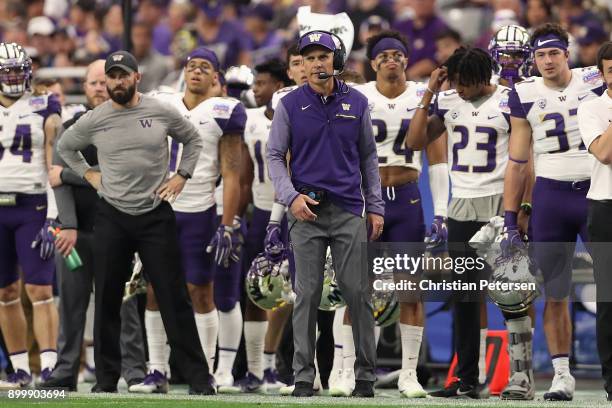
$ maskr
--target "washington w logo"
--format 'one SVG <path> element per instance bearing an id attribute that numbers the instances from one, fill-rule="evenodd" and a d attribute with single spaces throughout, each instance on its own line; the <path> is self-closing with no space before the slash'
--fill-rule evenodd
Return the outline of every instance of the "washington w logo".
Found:
<path id="1" fill-rule="evenodd" d="M 352 105 L 348 104 L 342 103 L 342 107 L 344 111 L 346 111 L 350 110 L 350 106 Z"/>
<path id="2" fill-rule="evenodd" d="M 143 128 L 151 128 L 152 124 L 152 119 L 142 119 L 138 121 L 140 122 L 140 123 Z"/>
<path id="3" fill-rule="evenodd" d="M 116 61 L 121 61 L 123 59 L 123 55 L 115 55 L 111 58 L 113 58 L 113 61 L 118 62 Z"/>
<path id="4" fill-rule="evenodd" d="M 320 40 L 321 36 L 322 35 L 318 33 L 314 33 L 309 35 L 309 41 L 312 42 L 318 42 Z"/>

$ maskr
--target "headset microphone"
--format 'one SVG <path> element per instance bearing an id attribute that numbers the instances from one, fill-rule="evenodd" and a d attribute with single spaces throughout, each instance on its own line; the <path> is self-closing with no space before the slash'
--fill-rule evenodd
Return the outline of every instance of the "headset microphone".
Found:
<path id="1" fill-rule="evenodd" d="M 334 76 L 334 74 L 329 74 L 325 72 L 319 72 L 318 74 L 318 78 L 322 80 L 325 80 L 330 78 Z"/>

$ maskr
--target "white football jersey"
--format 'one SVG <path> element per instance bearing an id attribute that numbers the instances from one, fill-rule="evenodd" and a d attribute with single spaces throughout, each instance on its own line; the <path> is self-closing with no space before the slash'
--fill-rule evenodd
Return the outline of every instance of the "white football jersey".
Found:
<path id="1" fill-rule="evenodd" d="M 30 93 L 26 93 L 11 106 L 7 108 L 0 105 L 0 192 L 12 192 L 30 194 L 46 194 L 47 176 L 44 145 L 45 140 L 44 125 L 46 118 L 53 114 L 61 114 L 61 107 L 55 95 L 46 95 L 34 96 Z"/>
<path id="2" fill-rule="evenodd" d="M 298 85 L 295 85 L 291 86 L 285 87 L 275 92 L 274 93 L 272 97 L 271 103 L 271 107 L 274 111 L 275 110 L 277 106 L 279 101 L 286 95 L 299 87 Z"/>
<path id="3" fill-rule="evenodd" d="M 184 212 L 203 212 L 215 204 L 214 192 L 216 182 L 220 174 L 220 167 L 218 147 L 219 140 L 223 134 L 230 133 L 243 134 L 246 117 L 242 104 L 234 98 L 215 97 L 207 99 L 191 110 L 187 109 L 182 100 L 183 93 L 166 93 L 158 92 L 155 97 L 173 106 L 187 119 L 191 121 L 198 130 L 203 142 L 203 147 L 192 178 L 187 181 L 183 190 L 172 206 L 175 211 Z M 182 144 L 169 137 L 170 158 L 169 169 L 171 175 L 179 168 L 182 151 Z"/>
<path id="4" fill-rule="evenodd" d="M 253 202 L 256 207 L 263 210 L 271 211 L 274 200 L 274 191 L 272 183 L 268 173 L 267 161 L 265 155 L 267 142 L 270 131 L 272 121 L 265 116 L 266 107 L 264 106 L 259 108 L 247 109 L 247 120 L 245 128 L 244 139 L 247 145 L 254 169 L 254 177 L 252 187 Z"/>
<path id="5" fill-rule="evenodd" d="M 77 114 L 83 112 L 87 110 L 86 106 L 81 104 L 69 104 L 71 105 L 66 105 L 62 107 L 62 111 L 61 115 L 62 123 L 63 123 L 71 119 Z"/>
<path id="6" fill-rule="evenodd" d="M 421 152 L 416 152 L 406 148 L 404 144 L 407 131 L 411 120 L 427 88 L 426 84 L 409 81 L 403 94 L 393 99 L 388 98 L 380 93 L 376 87 L 376 81 L 353 87 L 367 97 L 377 149 L 379 167 L 394 166 L 409 167 L 421 172 Z"/>
<path id="7" fill-rule="evenodd" d="M 579 131 L 577 113 L 579 105 L 583 102 L 597 98 L 601 92 L 603 82 L 596 67 L 572 68 L 572 78 L 568 86 L 562 90 L 552 89 L 546 86 L 541 77 L 532 77 L 516 85 L 509 99 L 512 116 L 524 118 L 529 122 L 532 130 L 533 145 L 535 156 L 535 172 L 536 176 L 565 181 L 572 181 L 590 179 L 593 162 L 584 145 Z"/>
<path id="8" fill-rule="evenodd" d="M 494 93 L 488 97 L 473 101 L 462 100 L 454 89 L 441 93 L 436 104 L 434 114 L 438 115 L 444 121 L 448 134 L 448 154 L 450 169 L 451 189 L 453 197 L 464 198 L 484 197 L 503 193 L 504 175 L 508 160 L 509 116 L 508 98 L 510 89 L 499 84 Z"/>

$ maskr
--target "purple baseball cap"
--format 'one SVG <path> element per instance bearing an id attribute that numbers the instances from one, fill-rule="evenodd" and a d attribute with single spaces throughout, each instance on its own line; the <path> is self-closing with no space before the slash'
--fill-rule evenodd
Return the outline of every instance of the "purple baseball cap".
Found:
<path id="1" fill-rule="evenodd" d="M 336 45 L 333 38 L 331 34 L 325 32 L 319 31 L 314 31 L 303 35 L 300 39 L 299 46 L 299 50 L 300 54 L 303 54 L 305 49 L 308 47 L 316 45 L 321 46 L 333 52 L 336 50 Z"/>
<path id="2" fill-rule="evenodd" d="M 191 59 L 198 58 L 208 61 L 212 64 L 215 71 L 219 71 L 219 61 L 215 53 L 211 50 L 207 48 L 203 47 L 199 47 L 191 51 L 187 57 L 185 63 L 189 62 Z"/>
<path id="3" fill-rule="evenodd" d="M 213 19 L 218 19 L 221 15 L 223 11 L 224 5 L 224 0 L 196 0 L 195 3 L 207 16 L 208 18 Z"/>
<path id="4" fill-rule="evenodd" d="M 580 28 L 580 33 L 576 41 L 581 45 L 587 45 L 595 43 L 604 42 L 610 39 L 610 37 L 601 24 L 595 23 L 592 23 Z"/>
<path id="5" fill-rule="evenodd" d="M 249 7 L 245 13 L 245 17 L 255 17 L 267 22 L 273 21 L 275 15 L 274 10 L 270 5 L 264 3 L 260 3 L 256 5 Z"/>

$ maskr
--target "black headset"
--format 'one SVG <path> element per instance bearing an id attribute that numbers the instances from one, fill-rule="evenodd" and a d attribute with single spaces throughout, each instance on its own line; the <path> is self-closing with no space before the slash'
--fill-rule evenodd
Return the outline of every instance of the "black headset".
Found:
<path id="1" fill-rule="evenodd" d="M 336 34 L 329 31 L 321 30 L 312 30 L 300 36 L 298 44 L 298 48 L 301 48 L 301 44 L 303 39 L 310 34 L 317 33 L 323 33 L 331 35 L 334 41 L 336 48 L 333 53 L 333 63 L 334 75 L 339 75 L 344 69 L 347 54 L 345 45 L 341 38 Z"/>

